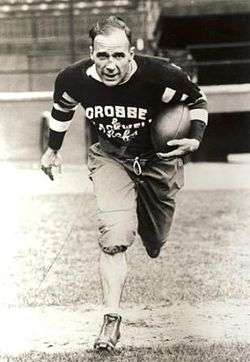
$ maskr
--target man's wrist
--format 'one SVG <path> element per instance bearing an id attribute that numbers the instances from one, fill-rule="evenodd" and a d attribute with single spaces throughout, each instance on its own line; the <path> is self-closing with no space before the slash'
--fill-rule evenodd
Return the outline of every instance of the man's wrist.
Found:
<path id="1" fill-rule="evenodd" d="M 58 150 L 56 149 L 54 149 L 49 146 L 47 147 L 47 151 L 52 152 L 55 154 L 57 154 Z"/>
<path id="2" fill-rule="evenodd" d="M 58 151 L 61 147 L 63 142 L 66 131 L 62 132 L 58 132 L 51 129 L 50 129 L 48 145 L 51 149 L 56 150 Z"/>
<path id="3" fill-rule="evenodd" d="M 206 128 L 206 124 L 203 121 L 199 120 L 192 120 L 191 124 L 191 128 L 189 133 L 189 137 L 187 137 L 191 139 L 195 139 L 200 142 L 201 142 L 202 139 Z"/>

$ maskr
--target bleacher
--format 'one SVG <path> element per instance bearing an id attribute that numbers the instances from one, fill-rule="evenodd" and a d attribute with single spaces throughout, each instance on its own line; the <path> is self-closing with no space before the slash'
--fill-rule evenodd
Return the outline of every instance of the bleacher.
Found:
<path id="1" fill-rule="evenodd" d="M 193 3 L 182 1 L 168 1 L 168 6 L 163 7 L 155 29 L 156 47 L 157 51 L 166 56 L 174 50 L 181 50 L 185 51 L 189 54 L 198 70 L 198 79 L 200 84 L 234 84 L 250 82 L 250 2 L 245 0 L 198 0 Z"/>
<path id="2" fill-rule="evenodd" d="M 145 30 L 141 12 L 137 12 L 136 1 L 126 0 L 87 1 L 73 0 L 62 0 L 58 1 L 52 0 L 3 0 L 0 5 L 0 45 L 1 51 L 10 52 L 43 49 L 47 49 L 58 50 L 67 48 L 69 42 L 72 36 L 72 31 L 75 38 L 77 48 L 81 49 L 88 42 L 88 31 L 91 25 L 98 19 L 106 13 L 125 14 L 131 26 L 138 35 L 143 35 Z"/>
<path id="3" fill-rule="evenodd" d="M 162 9 L 156 29 L 154 49 L 162 52 L 162 56 L 169 56 L 163 52 L 170 47 L 185 50 L 187 55 L 191 51 L 193 66 L 198 68 L 198 82 L 208 87 L 208 93 L 211 109 L 210 120 L 205 139 L 199 151 L 194 156 L 193 160 L 226 160 L 229 153 L 239 153 L 250 152 L 250 120 L 249 104 L 250 86 L 238 83 L 250 83 L 250 4 L 249 0 L 197 0 L 191 3 L 184 0 L 162 0 Z M 0 92 L 39 91 L 52 91 L 55 77 L 58 71 L 72 61 L 72 54 L 76 60 L 88 55 L 88 43 L 87 34 L 90 26 L 106 13 L 120 13 L 127 20 L 135 35 L 147 42 L 149 26 L 152 29 L 156 22 L 156 17 L 148 6 L 160 4 L 160 0 L 142 1 L 119 1 L 119 7 L 117 1 L 43 0 L 0 0 Z M 39 120 L 41 109 L 50 109 L 49 105 L 50 97 L 46 100 L 47 108 L 42 104 L 36 109 L 31 105 L 32 112 L 38 112 L 38 114 L 29 114 L 29 121 L 35 122 Z M 8 127 L 10 126 L 11 114 L 14 110 L 13 103 L 17 94 L 14 94 L 10 106 L 2 116 L 4 121 L 8 120 Z M 15 121 L 23 111 L 16 107 L 11 128 L 14 130 L 19 123 Z M 38 154 L 38 134 L 36 139 L 29 138 Z M 213 86 L 222 83 L 230 83 L 225 86 Z M 33 132 L 37 128 L 34 123 Z M 176 52 L 173 61 L 176 62 Z M 19 135 L 17 128 L 15 133 Z"/>
<path id="4" fill-rule="evenodd" d="M 81 58 L 89 56 L 89 43 L 88 32 L 92 25 L 107 14 L 115 14 L 126 18 L 128 24 L 136 35 L 135 42 L 139 39 L 147 40 L 146 31 L 145 10 L 137 0 L 106 0 L 100 1 L 82 0 L 1 0 L 0 5 L 0 65 L 2 65 L 0 69 L 0 91 L 48 90 L 52 88 L 55 75 L 61 68 Z"/>
<path id="5" fill-rule="evenodd" d="M 187 72 L 192 67 L 196 68 L 196 77 L 199 85 L 205 85 L 212 93 L 217 84 L 221 92 L 214 97 L 221 107 L 216 107 L 209 117 L 209 123 L 204 140 L 198 152 L 193 155 L 193 160 L 200 161 L 226 161 L 230 154 L 242 154 L 250 152 L 250 111 L 248 97 L 250 86 L 250 0 L 196 0 L 192 2 L 184 0 L 165 0 L 155 30 L 155 52 L 176 62 L 176 54 L 182 54 L 184 57 L 179 56 L 181 66 L 185 65 Z M 242 93 L 242 97 L 237 97 L 243 87 L 247 91 Z M 210 108 L 213 104 L 210 97 Z"/>

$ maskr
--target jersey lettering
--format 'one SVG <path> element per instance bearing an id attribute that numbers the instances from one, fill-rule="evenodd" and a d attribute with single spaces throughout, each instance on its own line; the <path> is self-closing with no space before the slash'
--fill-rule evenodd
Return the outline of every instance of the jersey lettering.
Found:
<path id="1" fill-rule="evenodd" d="M 123 118 L 125 118 L 126 117 L 125 108 L 124 106 L 115 106 L 116 117 Z"/>
<path id="2" fill-rule="evenodd" d="M 110 105 L 104 106 L 99 105 L 92 107 L 87 107 L 85 110 L 87 119 L 94 119 L 107 117 L 124 118 L 131 119 L 146 120 L 147 110 L 148 109 L 134 107 L 130 106 L 127 107 L 123 106 L 114 106 Z"/>
<path id="3" fill-rule="evenodd" d="M 86 118 L 91 119 L 95 118 L 94 117 L 94 109 L 91 107 L 89 107 L 85 109 L 85 112 Z"/>
<path id="4" fill-rule="evenodd" d="M 98 130 L 104 134 L 109 138 L 119 138 L 123 140 L 124 142 L 128 142 L 132 139 L 138 134 L 138 130 L 134 130 L 132 129 L 143 127 L 145 126 L 145 122 L 137 123 L 135 124 L 123 125 L 119 122 L 117 118 L 113 118 L 112 122 L 111 124 L 107 124 L 99 123 Z"/>
<path id="5" fill-rule="evenodd" d="M 103 108 L 100 106 L 96 106 L 95 109 L 95 118 L 103 118 L 104 116 Z"/>
<path id="6" fill-rule="evenodd" d="M 127 107 L 127 112 L 128 118 L 132 118 L 136 119 L 137 117 L 137 113 L 138 109 L 135 107 Z"/>
<path id="7" fill-rule="evenodd" d="M 114 107 L 112 106 L 105 106 L 104 109 L 104 114 L 108 117 L 114 117 Z"/>

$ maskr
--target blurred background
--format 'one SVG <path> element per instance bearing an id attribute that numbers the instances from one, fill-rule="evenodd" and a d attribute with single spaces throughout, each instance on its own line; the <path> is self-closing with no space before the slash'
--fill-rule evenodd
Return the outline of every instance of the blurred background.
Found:
<path id="1" fill-rule="evenodd" d="M 134 43 L 137 53 L 151 54 L 164 57 L 180 66 L 190 75 L 194 82 L 198 82 L 203 88 L 208 97 L 210 117 L 205 139 L 198 152 L 193 155 L 192 161 L 250 162 L 250 112 L 250 0 L 104 0 L 100 1 L 82 0 L 0 0 L 0 104 L 1 110 L 0 121 L 0 160 L 38 160 L 46 145 L 48 133 L 48 116 L 51 106 L 51 95 L 56 74 L 67 65 L 89 55 L 89 46 L 88 31 L 97 20 L 112 13 L 120 16 L 126 20 L 134 35 Z M 76 114 L 76 119 L 67 135 L 63 151 L 67 162 L 76 163 L 86 161 L 86 151 L 88 144 L 95 140 L 95 134 L 84 122 L 84 112 L 80 110 Z"/>

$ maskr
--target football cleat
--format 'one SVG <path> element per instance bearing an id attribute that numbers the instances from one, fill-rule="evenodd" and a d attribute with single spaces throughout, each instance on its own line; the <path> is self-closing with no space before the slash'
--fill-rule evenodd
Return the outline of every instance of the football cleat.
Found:
<path id="1" fill-rule="evenodd" d="M 120 315 L 116 314 L 105 314 L 104 317 L 103 325 L 102 325 L 100 333 L 96 340 L 94 344 L 94 349 L 98 351 L 109 351 L 109 352 L 113 351 L 116 345 L 120 338 L 120 327 L 121 321 L 122 319 Z"/>

